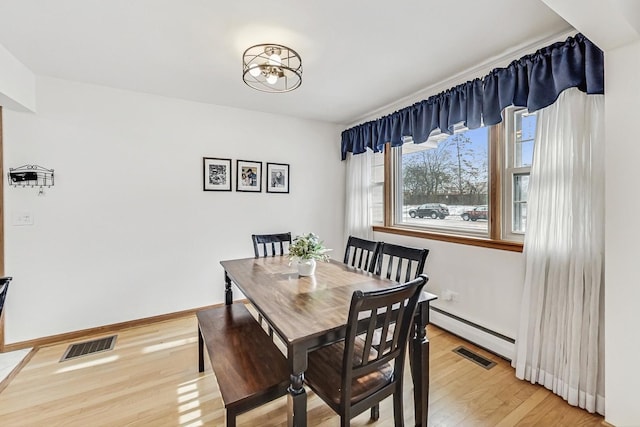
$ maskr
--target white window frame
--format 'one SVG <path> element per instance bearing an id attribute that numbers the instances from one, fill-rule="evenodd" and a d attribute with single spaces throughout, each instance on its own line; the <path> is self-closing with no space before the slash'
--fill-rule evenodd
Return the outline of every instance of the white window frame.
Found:
<path id="1" fill-rule="evenodd" d="M 371 182 L 370 186 L 371 202 L 371 218 L 373 225 L 383 225 L 384 223 L 385 210 L 384 181 L 385 171 L 384 173 L 385 161 L 384 152 L 380 152 L 376 153 L 372 153 L 371 170 Z M 376 196 L 377 189 L 381 194 L 381 201 Z M 381 218 L 378 218 L 377 214 L 379 209 L 381 209 Z M 382 173 L 378 173 L 377 168 L 382 168 Z"/>
<path id="2" fill-rule="evenodd" d="M 503 175 L 503 184 L 502 205 L 503 214 L 502 217 L 502 238 L 509 241 L 524 242 L 525 233 L 513 230 L 514 182 L 516 176 L 530 176 L 531 166 L 515 167 L 516 142 L 515 129 L 515 114 L 522 111 L 524 115 L 527 115 L 526 108 L 509 107 L 505 110 L 504 119 L 505 133 L 502 154 L 502 158 L 504 162 Z"/>

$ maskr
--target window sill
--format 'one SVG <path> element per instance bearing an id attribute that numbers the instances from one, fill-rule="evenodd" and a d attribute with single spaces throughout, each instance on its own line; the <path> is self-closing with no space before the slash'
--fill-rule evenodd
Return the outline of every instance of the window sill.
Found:
<path id="1" fill-rule="evenodd" d="M 498 240 L 492 240 L 484 238 L 479 238 L 467 236 L 461 236 L 431 232 L 413 229 L 396 227 L 373 226 L 373 231 L 421 238 L 475 246 L 515 252 L 523 252 L 523 244 L 518 242 L 514 242 Z"/>

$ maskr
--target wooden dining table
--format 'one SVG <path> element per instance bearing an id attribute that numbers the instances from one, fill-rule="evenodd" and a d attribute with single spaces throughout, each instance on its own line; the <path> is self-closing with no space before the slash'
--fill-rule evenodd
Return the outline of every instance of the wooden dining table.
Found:
<path id="1" fill-rule="evenodd" d="M 307 398 L 304 386 L 304 374 L 307 367 L 309 352 L 324 345 L 344 339 L 351 298 L 355 290 L 367 291 L 392 286 L 394 282 L 351 267 L 338 261 L 318 262 L 315 274 L 307 277 L 299 276 L 295 265 L 291 265 L 287 256 L 239 259 L 221 261 L 225 274 L 225 304 L 233 304 L 232 285 L 233 282 L 283 341 L 286 347 L 291 383 L 288 392 L 288 426 L 302 427 L 307 425 Z M 424 291 L 416 312 L 414 334 L 410 342 L 409 356 L 414 387 L 415 426 L 427 426 L 429 370 L 429 346 L 425 328 L 429 321 L 429 303 L 437 297 Z"/>

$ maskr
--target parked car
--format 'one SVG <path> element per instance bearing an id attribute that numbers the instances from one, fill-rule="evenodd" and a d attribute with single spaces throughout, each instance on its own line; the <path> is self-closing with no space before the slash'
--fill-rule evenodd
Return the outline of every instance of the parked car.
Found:
<path id="1" fill-rule="evenodd" d="M 489 206 L 485 205 L 475 207 L 471 210 L 465 211 L 461 214 L 462 219 L 466 221 L 475 221 L 479 219 L 488 219 L 488 207 Z"/>
<path id="2" fill-rule="evenodd" d="M 412 218 L 418 217 L 420 218 L 429 217 L 433 219 L 439 218 L 442 219 L 449 215 L 449 211 L 447 205 L 443 204 L 433 203 L 428 203 L 420 206 L 416 208 L 409 210 L 409 216 Z"/>

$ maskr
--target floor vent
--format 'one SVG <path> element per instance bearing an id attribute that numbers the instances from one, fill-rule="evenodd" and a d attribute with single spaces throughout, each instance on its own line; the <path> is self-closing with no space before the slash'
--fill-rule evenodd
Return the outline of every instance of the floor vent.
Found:
<path id="1" fill-rule="evenodd" d="M 471 361 L 481 366 L 486 369 L 490 369 L 497 364 L 496 363 L 468 349 L 461 345 L 452 351 Z"/>
<path id="2" fill-rule="evenodd" d="M 60 362 L 91 354 L 112 350 L 115 344 L 117 335 L 107 337 L 98 339 L 70 345 L 65 352 L 60 361 Z"/>

